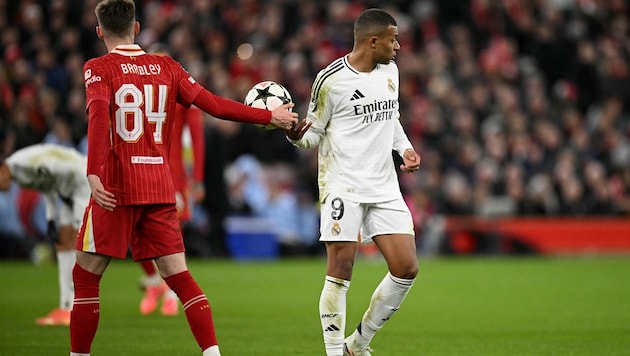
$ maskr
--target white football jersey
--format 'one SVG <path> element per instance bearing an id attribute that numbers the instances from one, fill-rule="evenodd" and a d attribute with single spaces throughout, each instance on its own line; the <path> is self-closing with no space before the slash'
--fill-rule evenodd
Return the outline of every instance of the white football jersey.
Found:
<path id="1" fill-rule="evenodd" d="M 359 72 L 350 65 L 345 56 L 336 60 L 319 72 L 313 84 L 307 118 L 313 124 L 300 141 L 292 141 L 297 147 L 310 148 L 318 145 L 318 180 L 321 203 L 332 192 L 342 197 L 361 203 L 383 202 L 399 198 L 401 194 L 392 156 L 392 149 L 402 156 L 404 151 L 412 147 L 399 121 L 399 73 L 395 63 L 380 64 L 372 71 L 368 73 Z"/>
<path id="2" fill-rule="evenodd" d="M 75 210 L 71 221 L 75 226 L 81 222 L 83 210 L 88 203 L 91 192 L 86 176 L 87 158 L 75 149 L 51 144 L 37 144 L 17 150 L 6 161 L 14 181 L 20 186 L 24 188 L 36 190 L 42 193 L 45 199 L 47 220 L 56 219 L 58 215 L 57 198 L 61 198 L 69 206 L 62 210 L 62 215 L 64 210 Z M 71 216 L 62 216 L 63 220 L 69 220 Z M 62 221 L 62 223 L 70 223 L 70 221 Z M 71 200 L 72 204 L 68 204 Z"/>

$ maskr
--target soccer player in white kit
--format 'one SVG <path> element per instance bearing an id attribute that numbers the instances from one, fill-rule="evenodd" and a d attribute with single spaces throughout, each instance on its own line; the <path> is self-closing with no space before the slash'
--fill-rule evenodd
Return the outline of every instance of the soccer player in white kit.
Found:
<path id="1" fill-rule="evenodd" d="M 413 284 L 418 270 L 413 224 L 410 212 L 402 198 L 392 155 L 392 149 L 403 158 L 402 172 L 413 172 L 419 170 L 420 158 L 413 148 L 400 123 L 398 95 L 399 79 L 398 69 L 393 60 L 400 47 L 397 40 L 398 30 L 393 16 L 379 9 L 367 9 L 356 19 L 354 26 L 354 47 L 351 53 L 334 61 L 318 74 L 313 84 L 307 118 L 291 130 L 285 131 L 289 140 L 298 147 L 307 148 L 318 146 L 318 179 L 321 207 L 320 240 L 325 242 L 327 253 L 327 272 L 320 298 L 319 309 L 326 355 L 371 355 L 370 342 L 375 334 L 399 307 Z M 365 243 L 375 243 L 386 260 L 389 271 L 373 294 L 368 308 L 355 331 L 344 340 L 346 317 L 346 294 L 350 284 L 357 247 L 357 236 Z"/>
<path id="2" fill-rule="evenodd" d="M 48 231 L 50 236 L 56 238 L 55 245 L 58 268 L 60 299 L 59 307 L 54 309 L 47 315 L 36 320 L 37 325 L 69 325 L 74 296 L 74 291 L 72 279 L 72 269 L 76 261 L 75 243 L 78 230 L 81 224 L 84 212 L 89 200 L 91 192 L 86 176 L 86 157 L 75 149 L 51 144 L 38 144 L 17 150 L 0 165 L 0 190 L 6 190 L 10 188 L 11 181 L 15 181 L 20 187 L 39 191 L 44 199 L 48 224 Z"/>

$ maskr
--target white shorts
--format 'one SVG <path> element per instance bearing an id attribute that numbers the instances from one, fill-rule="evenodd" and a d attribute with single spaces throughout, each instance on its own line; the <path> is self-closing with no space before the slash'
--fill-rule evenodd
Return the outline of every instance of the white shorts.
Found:
<path id="1" fill-rule="evenodd" d="M 388 234 L 402 234 L 414 236 L 413 222 L 410 211 L 402 198 L 385 202 L 373 203 L 359 203 L 329 195 L 321 208 L 320 241 L 358 241 L 359 235 L 363 244 L 372 243 L 372 238 L 379 235 Z"/>

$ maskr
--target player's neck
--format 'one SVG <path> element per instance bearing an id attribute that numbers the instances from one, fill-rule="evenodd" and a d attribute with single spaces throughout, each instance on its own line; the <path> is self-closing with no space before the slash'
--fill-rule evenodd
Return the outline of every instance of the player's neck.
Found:
<path id="1" fill-rule="evenodd" d="M 133 38 L 129 38 L 125 37 L 127 38 L 108 38 L 104 39 L 104 41 L 108 51 L 109 52 L 113 51 L 116 47 L 124 45 L 132 45 L 134 44 L 134 40 Z"/>
<path id="2" fill-rule="evenodd" d="M 367 73 L 371 72 L 376 67 L 376 63 L 368 56 L 367 56 L 359 50 L 354 49 L 349 55 L 348 53 L 347 57 L 348 63 L 355 69 L 360 72 Z"/>

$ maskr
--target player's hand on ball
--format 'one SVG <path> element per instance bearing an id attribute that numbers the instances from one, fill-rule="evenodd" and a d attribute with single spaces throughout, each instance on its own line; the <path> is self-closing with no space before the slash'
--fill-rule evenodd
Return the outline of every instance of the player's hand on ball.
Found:
<path id="1" fill-rule="evenodd" d="M 313 122 L 305 120 L 302 120 L 288 130 L 285 130 L 286 135 L 289 139 L 293 140 L 297 140 L 301 139 L 311 126 Z"/>
<path id="2" fill-rule="evenodd" d="M 279 106 L 272 110 L 272 118 L 270 124 L 284 130 L 289 130 L 297 124 L 298 120 L 298 114 L 290 111 L 293 107 L 295 103 L 288 103 L 283 105 Z"/>

